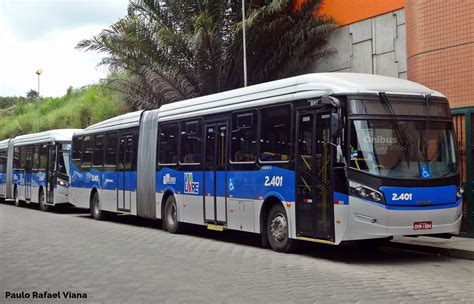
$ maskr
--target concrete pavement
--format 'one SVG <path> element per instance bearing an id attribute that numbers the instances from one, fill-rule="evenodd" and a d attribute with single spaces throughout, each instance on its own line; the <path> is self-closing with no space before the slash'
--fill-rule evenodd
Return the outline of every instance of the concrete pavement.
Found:
<path id="1" fill-rule="evenodd" d="M 337 247 L 307 243 L 299 254 L 281 254 L 259 247 L 259 238 L 251 234 L 227 231 L 223 233 L 193 227 L 181 235 L 173 235 L 161 230 L 158 222 L 130 217 L 117 217 L 110 221 L 96 221 L 83 214 L 77 212 L 47 213 L 29 208 L 20 208 L 0 203 L 0 303 L 52 303 L 52 299 L 7 299 L 5 293 L 68 292 L 87 295 L 87 299 L 55 299 L 54 303 L 299 303 L 445 303 L 474 302 L 473 280 L 474 276 L 474 261 L 465 260 L 387 247 L 374 250 L 362 250 L 351 247 Z"/>
<path id="2" fill-rule="evenodd" d="M 474 238 L 460 237 L 453 237 L 449 239 L 425 236 L 418 237 L 395 237 L 390 244 L 391 246 L 435 254 L 440 254 L 452 257 L 465 259 L 474 260 Z"/>

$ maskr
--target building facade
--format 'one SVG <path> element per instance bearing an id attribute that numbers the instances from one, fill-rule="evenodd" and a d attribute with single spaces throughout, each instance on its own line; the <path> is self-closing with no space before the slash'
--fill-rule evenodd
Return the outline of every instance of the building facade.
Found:
<path id="1" fill-rule="evenodd" d="M 376 74 L 402 78 L 414 81 L 441 92 L 446 95 L 452 108 L 460 157 L 461 175 L 465 188 L 464 215 L 463 232 L 474 235 L 474 227 L 474 103 L 474 0 L 453 0 L 449 1 L 435 0 L 325 0 L 318 13 L 333 17 L 339 26 L 331 36 L 328 45 L 336 51 L 334 55 L 317 61 L 310 68 L 310 72 L 354 72 Z"/>

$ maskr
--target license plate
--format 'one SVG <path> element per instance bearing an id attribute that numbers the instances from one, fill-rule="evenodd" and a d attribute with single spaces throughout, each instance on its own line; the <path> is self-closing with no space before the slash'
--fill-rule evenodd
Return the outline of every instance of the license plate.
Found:
<path id="1" fill-rule="evenodd" d="M 424 222 L 414 222 L 413 225 L 413 229 L 416 230 L 427 230 L 432 229 L 432 221 L 428 221 Z"/>

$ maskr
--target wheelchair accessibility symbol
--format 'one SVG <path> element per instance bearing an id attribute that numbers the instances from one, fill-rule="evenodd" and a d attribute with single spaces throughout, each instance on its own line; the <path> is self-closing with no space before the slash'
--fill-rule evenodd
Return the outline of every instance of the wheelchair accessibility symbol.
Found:
<path id="1" fill-rule="evenodd" d="M 229 191 L 233 191 L 234 190 L 234 186 L 232 180 L 233 179 L 229 179 L 229 186 L 228 184 Z"/>
<path id="2" fill-rule="evenodd" d="M 421 177 L 424 178 L 431 178 L 431 173 L 428 165 L 426 164 L 424 165 L 422 165 L 420 169 L 421 169 Z"/>

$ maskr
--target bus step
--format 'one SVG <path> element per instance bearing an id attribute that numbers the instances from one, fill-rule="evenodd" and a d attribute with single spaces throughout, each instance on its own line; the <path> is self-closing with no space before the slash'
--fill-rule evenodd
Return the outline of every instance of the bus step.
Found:
<path id="1" fill-rule="evenodd" d="M 326 240 L 319 239 L 306 237 L 296 237 L 296 239 L 304 241 L 308 241 L 312 242 L 328 244 L 333 245 L 337 245 L 334 242 Z"/>
<path id="2" fill-rule="evenodd" d="M 226 230 L 226 226 L 211 224 L 207 224 L 207 229 L 217 231 L 222 231 L 220 232 L 224 231 L 225 228 Z"/>
<path id="3" fill-rule="evenodd" d="M 119 216 L 126 216 L 132 214 L 128 211 L 129 212 L 125 211 L 117 211 L 116 215 Z"/>

